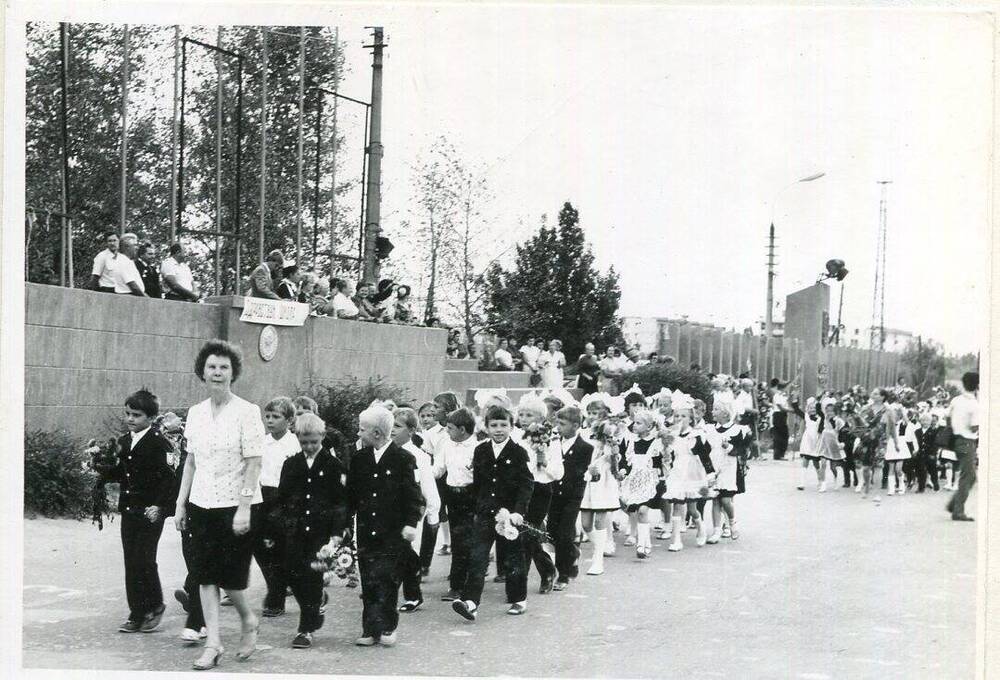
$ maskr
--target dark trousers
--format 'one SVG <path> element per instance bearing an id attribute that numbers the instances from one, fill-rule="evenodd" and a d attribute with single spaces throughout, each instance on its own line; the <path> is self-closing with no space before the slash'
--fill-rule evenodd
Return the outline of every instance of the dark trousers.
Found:
<path id="1" fill-rule="evenodd" d="M 421 579 L 421 564 L 419 555 L 409 544 L 401 551 L 400 560 L 400 576 L 402 584 L 403 598 L 407 601 L 417 601 L 422 600 L 422 591 L 420 583 Z"/>
<path id="2" fill-rule="evenodd" d="M 958 486 L 950 501 L 949 506 L 953 516 L 965 515 L 965 503 L 971 490 L 975 483 L 976 479 L 977 440 L 968 439 L 956 436 L 954 447 L 955 453 L 958 459 L 960 476 Z"/>
<path id="3" fill-rule="evenodd" d="M 394 632 L 398 624 L 397 602 L 401 579 L 401 558 L 404 546 L 404 541 L 400 539 L 392 543 L 371 548 L 359 548 L 358 561 L 361 583 L 361 597 L 363 604 L 362 623 L 363 637 L 375 637 Z"/>
<path id="4" fill-rule="evenodd" d="M 273 529 L 269 524 L 269 518 L 276 502 L 277 489 L 273 487 L 261 486 L 263 501 L 261 505 L 262 526 L 256 533 L 253 548 L 253 555 L 263 575 L 267 588 L 263 608 L 283 610 L 285 606 L 286 590 L 288 583 L 284 559 L 285 539 L 281 532 Z M 270 539 L 274 544 L 268 548 L 264 543 L 265 539 Z"/>
<path id="5" fill-rule="evenodd" d="M 450 590 L 460 591 L 468 578 L 472 552 L 475 541 L 474 534 L 474 497 L 471 491 L 471 487 L 447 487 L 450 508 L 451 544 L 452 550 L 449 577 Z"/>
<path id="6" fill-rule="evenodd" d="M 197 631 L 206 626 L 200 600 L 200 587 L 191 572 L 191 563 L 194 558 L 193 553 L 194 549 L 190 531 L 186 529 L 181 533 L 182 553 L 188 572 L 184 585 L 184 589 L 188 597 L 187 616 L 184 627 Z"/>
<path id="7" fill-rule="evenodd" d="M 576 520 L 579 513 L 581 498 L 568 498 L 557 494 L 552 496 L 546 522 L 546 529 L 553 542 L 555 549 L 555 561 L 554 565 L 560 581 L 567 581 L 578 576 L 578 560 L 581 553 L 575 542 L 576 534 Z"/>
<path id="8" fill-rule="evenodd" d="M 935 491 L 939 490 L 939 485 L 936 455 L 929 455 L 921 453 L 917 455 L 915 461 L 917 482 L 919 491 L 924 491 L 928 481 L 928 477 Z"/>
<path id="9" fill-rule="evenodd" d="M 430 525 L 425 517 L 423 525 L 419 555 L 420 559 L 420 564 L 423 569 L 429 570 L 432 562 L 438 534 L 439 525 Z M 439 514 L 439 522 L 448 522 L 449 520 L 447 509 L 448 505 L 447 498 L 448 488 L 443 478 L 436 480 L 441 503 Z"/>
<path id="10" fill-rule="evenodd" d="M 164 525 L 163 517 L 152 523 L 142 514 L 124 513 L 121 518 L 121 534 L 125 571 L 126 596 L 130 612 L 129 620 L 142 621 L 143 617 L 163 605 L 163 597 L 156 559 L 158 544 Z"/>
<path id="11" fill-rule="evenodd" d="M 542 541 L 534 535 L 526 534 L 521 538 L 525 554 L 525 576 L 529 571 L 533 562 L 543 582 L 556 576 L 556 570 L 553 560 L 542 546 Z M 552 497 L 552 483 L 546 483 L 534 482 L 532 496 L 525 517 L 525 521 L 535 527 L 542 528 L 549 511 Z"/>
<path id="12" fill-rule="evenodd" d="M 784 459 L 787 451 L 789 440 L 789 431 L 788 427 L 787 414 L 781 411 L 774 413 L 772 428 L 771 427 L 772 436 L 773 458 L 776 460 Z"/>
<path id="13" fill-rule="evenodd" d="M 323 626 L 323 617 L 320 613 L 323 591 L 323 574 L 310 568 L 308 557 L 287 571 L 287 581 L 300 608 L 300 615 L 298 632 L 314 632 Z M 313 558 L 319 549 L 307 551 Z M 284 592 L 281 599 L 284 600 Z"/>
<path id="14" fill-rule="evenodd" d="M 505 589 L 508 604 L 527 600 L 527 581 L 523 550 L 519 538 L 511 541 L 497 535 L 496 530 L 495 513 L 477 515 L 474 524 L 474 544 L 468 578 L 461 592 L 461 599 L 470 600 L 479 606 L 489 562 L 489 553 L 495 541 L 498 546 L 497 554 L 499 563 L 501 553 L 504 557 Z"/>
<path id="15" fill-rule="evenodd" d="M 858 480 L 855 457 L 853 452 L 854 442 L 854 438 L 847 438 L 845 441 L 845 458 L 842 462 L 844 473 L 844 487 L 850 487 L 856 485 Z"/>

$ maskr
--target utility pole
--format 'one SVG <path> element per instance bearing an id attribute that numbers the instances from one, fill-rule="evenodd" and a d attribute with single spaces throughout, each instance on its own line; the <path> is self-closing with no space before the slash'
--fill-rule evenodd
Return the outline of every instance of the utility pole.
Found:
<path id="1" fill-rule="evenodd" d="M 258 241 L 258 263 L 264 262 L 266 207 L 267 165 L 267 146 L 268 140 L 267 127 L 268 93 L 267 89 L 269 61 L 268 40 L 268 26 L 263 26 L 261 35 L 262 47 L 261 93 L 261 144 L 260 167 L 260 195 Z"/>
<path id="2" fill-rule="evenodd" d="M 126 230 L 127 212 L 127 132 L 128 120 L 127 116 L 130 49 L 129 38 L 129 27 L 126 23 L 123 34 L 123 60 L 121 70 L 121 109 L 120 113 L 122 126 L 120 144 L 121 158 L 120 195 L 120 226 L 119 233 L 124 234 Z"/>
<path id="3" fill-rule="evenodd" d="M 303 125 L 304 92 L 305 70 L 305 27 L 301 25 L 299 33 L 298 85 L 297 130 L 297 158 L 296 162 L 297 184 L 296 207 L 296 263 L 302 268 L 301 257 L 302 225 L 303 193 L 303 152 L 304 146 Z"/>
<path id="4" fill-rule="evenodd" d="M 180 32 L 179 25 L 174 25 L 174 32 L 173 92 L 173 101 L 171 135 L 171 148 L 170 221 L 169 240 L 171 245 L 176 241 L 177 217 L 177 166 L 178 162 L 177 151 L 177 143 L 179 120 L 179 100 L 178 95 L 180 55 Z"/>
<path id="5" fill-rule="evenodd" d="M 767 262 L 767 295 L 765 325 L 765 337 L 770 338 L 773 334 L 773 315 L 774 297 L 773 290 L 775 274 L 775 230 L 773 222 L 770 225 L 767 253 L 768 257 Z"/>
<path id="6" fill-rule="evenodd" d="M 370 113 L 370 139 L 368 152 L 369 160 L 367 178 L 367 209 L 364 234 L 363 265 L 363 281 L 372 284 L 377 283 L 378 269 L 375 251 L 376 241 L 380 232 L 380 197 L 381 163 L 383 152 L 381 141 L 382 77 L 383 63 L 383 27 L 370 27 L 373 31 L 373 44 L 368 46 L 373 49 L 371 106 Z"/>
<path id="7" fill-rule="evenodd" d="M 69 24 L 63 21 L 60 25 L 60 43 L 61 49 L 60 72 L 61 156 L 62 165 L 61 182 L 61 198 L 62 222 L 61 237 L 63 244 L 62 253 L 66 252 L 66 240 L 71 244 L 67 247 L 72 248 L 71 239 L 66 239 L 72 224 L 69 219 L 70 183 L 68 117 L 68 94 L 67 90 L 69 49 Z M 60 262 L 60 286 L 66 286 L 66 259 L 65 255 Z M 74 286 L 71 276 L 70 278 L 70 287 Z"/>

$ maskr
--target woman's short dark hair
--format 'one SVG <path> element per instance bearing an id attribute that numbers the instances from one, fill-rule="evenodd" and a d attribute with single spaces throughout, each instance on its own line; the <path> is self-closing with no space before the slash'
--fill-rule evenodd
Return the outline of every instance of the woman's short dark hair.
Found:
<path id="1" fill-rule="evenodd" d="M 639 404 L 645 407 L 646 401 L 642 394 L 637 392 L 630 392 L 624 396 L 624 404 L 626 411 L 633 404 Z"/>
<path id="2" fill-rule="evenodd" d="M 347 282 L 345 279 L 337 277 L 331 277 L 330 282 L 331 289 L 338 291 L 347 286 Z"/>
<path id="3" fill-rule="evenodd" d="M 226 357 L 230 359 L 233 374 L 232 381 L 235 382 L 238 378 L 241 372 L 242 366 L 242 353 L 238 346 L 220 339 L 212 339 L 203 345 L 198 354 L 195 363 L 195 373 L 204 383 L 204 376 L 205 364 L 209 356 L 213 356 Z"/>
<path id="4" fill-rule="evenodd" d="M 964 389 L 968 392 L 978 391 L 979 387 L 979 372 L 965 372 L 961 378 Z"/>

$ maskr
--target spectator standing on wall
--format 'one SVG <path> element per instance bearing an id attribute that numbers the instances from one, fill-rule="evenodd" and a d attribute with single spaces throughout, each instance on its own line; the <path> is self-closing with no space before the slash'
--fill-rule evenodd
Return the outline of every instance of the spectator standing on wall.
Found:
<path id="1" fill-rule="evenodd" d="M 608 380 L 608 385 L 606 391 L 612 396 L 617 396 L 622 391 L 624 378 L 625 374 L 630 372 L 634 369 L 634 365 L 623 354 L 620 348 L 616 347 L 610 347 L 607 355 L 600 365 L 604 375 Z"/>
<path id="2" fill-rule="evenodd" d="M 600 375 L 600 368 L 597 357 L 595 355 L 596 349 L 593 343 L 588 342 L 585 346 L 584 354 L 580 355 L 577 362 L 577 370 L 578 376 L 577 387 L 583 391 L 584 395 L 596 393 L 598 390 L 598 386 Z"/>
<path id="3" fill-rule="evenodd" d="M 513 355 L 509 352 L 507 339 L 501 338 L 497 349 L 494 354 L 494 360 L 497 366 L 497 370 L 510 371 L 514 371 L 514 360 Z"/>
<path id="4" fill-rule="evenodd" d="M 123 262 L 119 248 L 119 238 L 116 233 L 110 232 L 105 236 L 106 248 L 99 253 L 94 259 L 90 285 L 92 289 L 102 292 L 115 293 L 115 281 L 112 274 Z"/>
<path id="5" fill-rule="evenodd" d="M 189 266 L 186 262 L 186 252 L 180 243 L 175 243 L 170 246 L 169 255 L 161 264 L 160 269 L 164 299 L 179 301 L 198 301 L 200 293 Z"/>
<path id="6" fill-rule="evenodd" d="M 301 276 L 298 266 L 294 263 L 287 263 L 281 269 L 283 278 L 277 288 L 277 294 L 280 299 L 292 301 L 298 301 L 298 296 L 299 284 L 301 280 Z"/>
<path id="7" fill-rule="evenodd" d="M 250 288 L 247 295 L 251 297 L 274 299 L 280 299 L 275 290 L 274 276 L 276 272 L 281 270 L 284 265 L 284 258 L 282 252 L 276 249 L 271 251 L 267 256 L 264 262 L 257 266 L 250 275 Z"/>
<path id="8" fill-rule="evenodd" d="M 138 239 L 136 235 L 131 233 L 121 235 L 120 242 L 119 266 L 114 269 L 112 277 L 115 283 L 114 290 L 116 294 L 146 296 L 142 279 L 133 260 L 136 254 Z"/>
<path id="9" fill-rule="evenodd" d="M 159 267 L 154 260 L 154 252 L 152 244 L 147 241 L 138 246 L 137 257 L 135 264 L 143 284 L 144 290 L 149 297 L 160 299 L 162 296 L 162 291 L 160 285 L 160 272 Z"/>
<path id="10" fill-rule="evenodd" d="M 541 354 L 541 349 L 537 347 L 535 338 L 529 337 L 520 349 L 520 353 L 523 364 L 523 372 L 530 373 L 529 384 L 533 387 L 538 385 L 541 381 L 538 364 L 539 358 Z"/>

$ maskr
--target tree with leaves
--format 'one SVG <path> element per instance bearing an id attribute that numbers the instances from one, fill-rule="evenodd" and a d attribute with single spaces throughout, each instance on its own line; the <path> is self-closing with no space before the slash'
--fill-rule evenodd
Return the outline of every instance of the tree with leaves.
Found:
<path id="1" fill-rule="evenodd" d="M 516 248 L 515 262 L 510 270 L 494 263 L 483 278 L 486 291 L 486 323 L 489 330 L 501 336 L 535 337 L 547 340 L 558 338 L 563 341 L 564 352 L 570 360 L 581 353 L 587 341 L 603 347 L 621 341 L 621 321 L 618 315 L 621 294 L 617 275 L 612 267 L 604 274 L 596 268 L 594 255 L 580 225 L 578 211 L 567 201 L 559 212 L 557 227 L 542 226 L 536 235 Z"/>
<path id="2" fill-rule="evenodd" d="M 903 352 L 900 359 L 901 372 L 908 377 L 909 384 L 917 393 L 920 398 L 928 397 L 933 388 L 944 383 L 946 374 L 946 361 L 942 346 L 933 341 L 912 340 Z"/>

